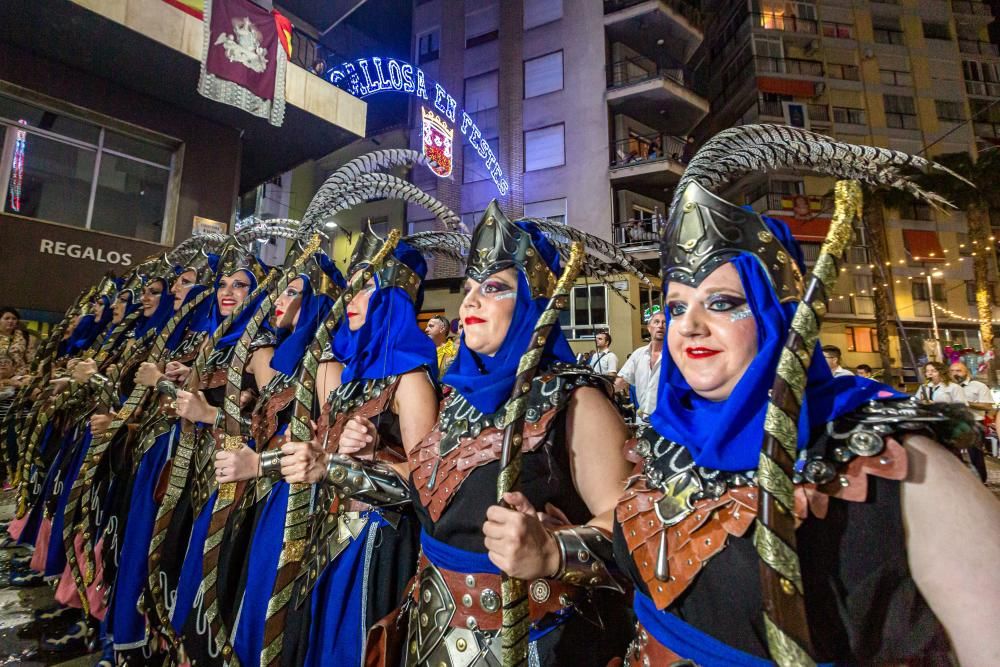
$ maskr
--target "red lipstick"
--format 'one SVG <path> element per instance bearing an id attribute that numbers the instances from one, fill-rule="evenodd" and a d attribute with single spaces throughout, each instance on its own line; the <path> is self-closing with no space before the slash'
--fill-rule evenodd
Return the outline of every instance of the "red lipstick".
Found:
<path id="1" fill-rule="evenodd" d="M 694 347 L 690 348 L 686 348 L 685 352 L 688 358 L 695 359 L 702 359 L 710 357 L 720 353 L 720 351 L 702 347 Z"/>
<path id="2" fill-rule="evenodd" d="M 484 323 L 487 321 L 475 316 L 470 316 L 465 318 L 464 323 L 466 326 Z"/>

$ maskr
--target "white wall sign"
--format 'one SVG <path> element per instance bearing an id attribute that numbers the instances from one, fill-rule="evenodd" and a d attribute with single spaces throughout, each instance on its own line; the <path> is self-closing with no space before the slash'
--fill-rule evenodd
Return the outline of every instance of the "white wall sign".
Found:
<path id="1" fill-rule="evenodd" d="M 132 266 L 132 254 L 111 250 L 107 250 L 84 245 L 46 239 L 41 239 L 39 249 L 40 253 L 110 264 L 126 266 Z"/>

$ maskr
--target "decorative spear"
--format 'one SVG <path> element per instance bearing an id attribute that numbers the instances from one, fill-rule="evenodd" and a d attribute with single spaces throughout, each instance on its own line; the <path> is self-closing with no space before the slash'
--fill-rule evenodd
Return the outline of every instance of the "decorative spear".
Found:
<path id="1" fill-rule="evenodd" d="M 288 607 L 305 549 L 310 523 L 309 503 L 312 485 L 303 483 L 290 484 L 287 502 L 282 551 L 279 558 L 277 574 L 267 609 L 260 664 L 269 667 L 280 665 Z M 368 265 L 356 273 L 334 304 L 330 312 L 316 333 L 303 359 L 300 380 L 297 384 L 289 430 L 294 440 L 302 442 L 310 440 L 313 435 L 310 422 L 315 397 L 316 373 L 322 353 L 330 342 L 350 303 L 391 256 L 400 240 L 400 231 L 393 229 Z M 326 514 L 330 503 L 319 502 L 317 512 Z"/>
<path id="2" fill-rule="evenodd" d="M 245 437 L 242 432 L 240 396 L 243 374 L 250 357 L 249 347 L 266 319 L 270 316 L 274 303 L 290 282 L 296 278 L 305 264 L 320 248 L 321 239 L 318 234 L 314 234 L 289 267 L 282 272 L 282 276 L 263 300 L 237 343 L 232 362 L 227 369 L 227 387 L 224 400 L 225 432 L 216 436 L 216 450 L 237 451 L 245 446 Z M 203 555 L 203 604 L 207 621 L 211 629 L 209 640 L 213 642 L 227 665 L 238 665 L 239 661 L 232 646 L 230 633 L 220 614 L 218 594 L 218 568 L 222 545 L 222 534 L 238 499 L 242 498 L 247 482 L 220 483 L 206 538 Z"/>
<path id="3" fill-rule="evenodd" d="M 529 393 L 551 331 L 558 323 L 559 314 L 567 305 L 569 292 L 583 264 L 585 253 L 583 243 L 573 242 L 566 265 L 549 301 L 537 322 L 528 348 L 520 358 L 512 394 L 506 403 L 504 419 L 505 428 L 500 460 L 500 472 L 497 482 L 497 502 L 507 508 L 502 496 L 518 487 L 522 466 L 522 434 Z M 528 598 L 524 581 L 503 575 L 502 580 L 502 628 L 500 633 L 503 667 L 517 667 L 527 663 L 530 618 Z"/>
<path id="4" fill-rule="evenodd" d="M 804 296 L 797 307 L 784 348 L 781 353 L 764 423 L 765 435 L 758 468 L 759 504 L 754 543 L 760 557 L 760 573 L 765 612 L 765 626 L 769 650 L 774 661 L 783 667 L 814 665 L 805 605 L 802 578 L 796 546 L 794 503 L 793 467 L 797 457 L 798 420 L 809 369 L 828 301 L 835 289 L 838 275 L 838 258 L 842 256 L 851 237 L 853 220 L 862 215 L 862 191 L 858 180 L 839 180 L 835 187 L 835 210 L 828 234 L 812 272 Z"/>

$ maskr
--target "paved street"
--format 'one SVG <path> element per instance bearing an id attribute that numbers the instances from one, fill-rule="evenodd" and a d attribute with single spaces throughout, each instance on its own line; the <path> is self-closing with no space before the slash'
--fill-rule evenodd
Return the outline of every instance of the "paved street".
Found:
<path id="1" fill-rule="evenodd" d="M 65 623 L 59 626 L 45 625 L 33 619 L 33 612 L 53 606 L 53 590 L 47 585 L 30 588 L 14 588 L 6 585 L 11 567 L 11 558 L 28 553 L 25 549 L 0 549 L 0 665 L 17 665 L 27 667 L 35 667 L 45 665 L 56 665 L 64 667 L 88 667 L 96 662 L 97 656 L 80 656 L 78 652 L 72 656 L 59 656 L 39 651 L 40 636 L 45 633 L 65 627 Z M 6 522 L 13 516 L 14 506 L 13 492 L 3 492 L 0 496 L 0 521 Z"/>

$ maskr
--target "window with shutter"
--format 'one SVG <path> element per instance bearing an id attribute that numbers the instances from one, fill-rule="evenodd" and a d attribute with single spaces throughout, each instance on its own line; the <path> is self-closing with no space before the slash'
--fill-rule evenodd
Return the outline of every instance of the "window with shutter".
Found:
<path id="1" fill-rule="evenodd" d="M 524 132 L 525 170 L 527 172 L 565 165 L 564 138 L 564 124 L 558 124 Z"/>
<path id="2" fill-rule="evenodd" d="M 563 89 L 563 51 L 552 53 L 524 61 L 524 98 L 527 99 Z"/>

